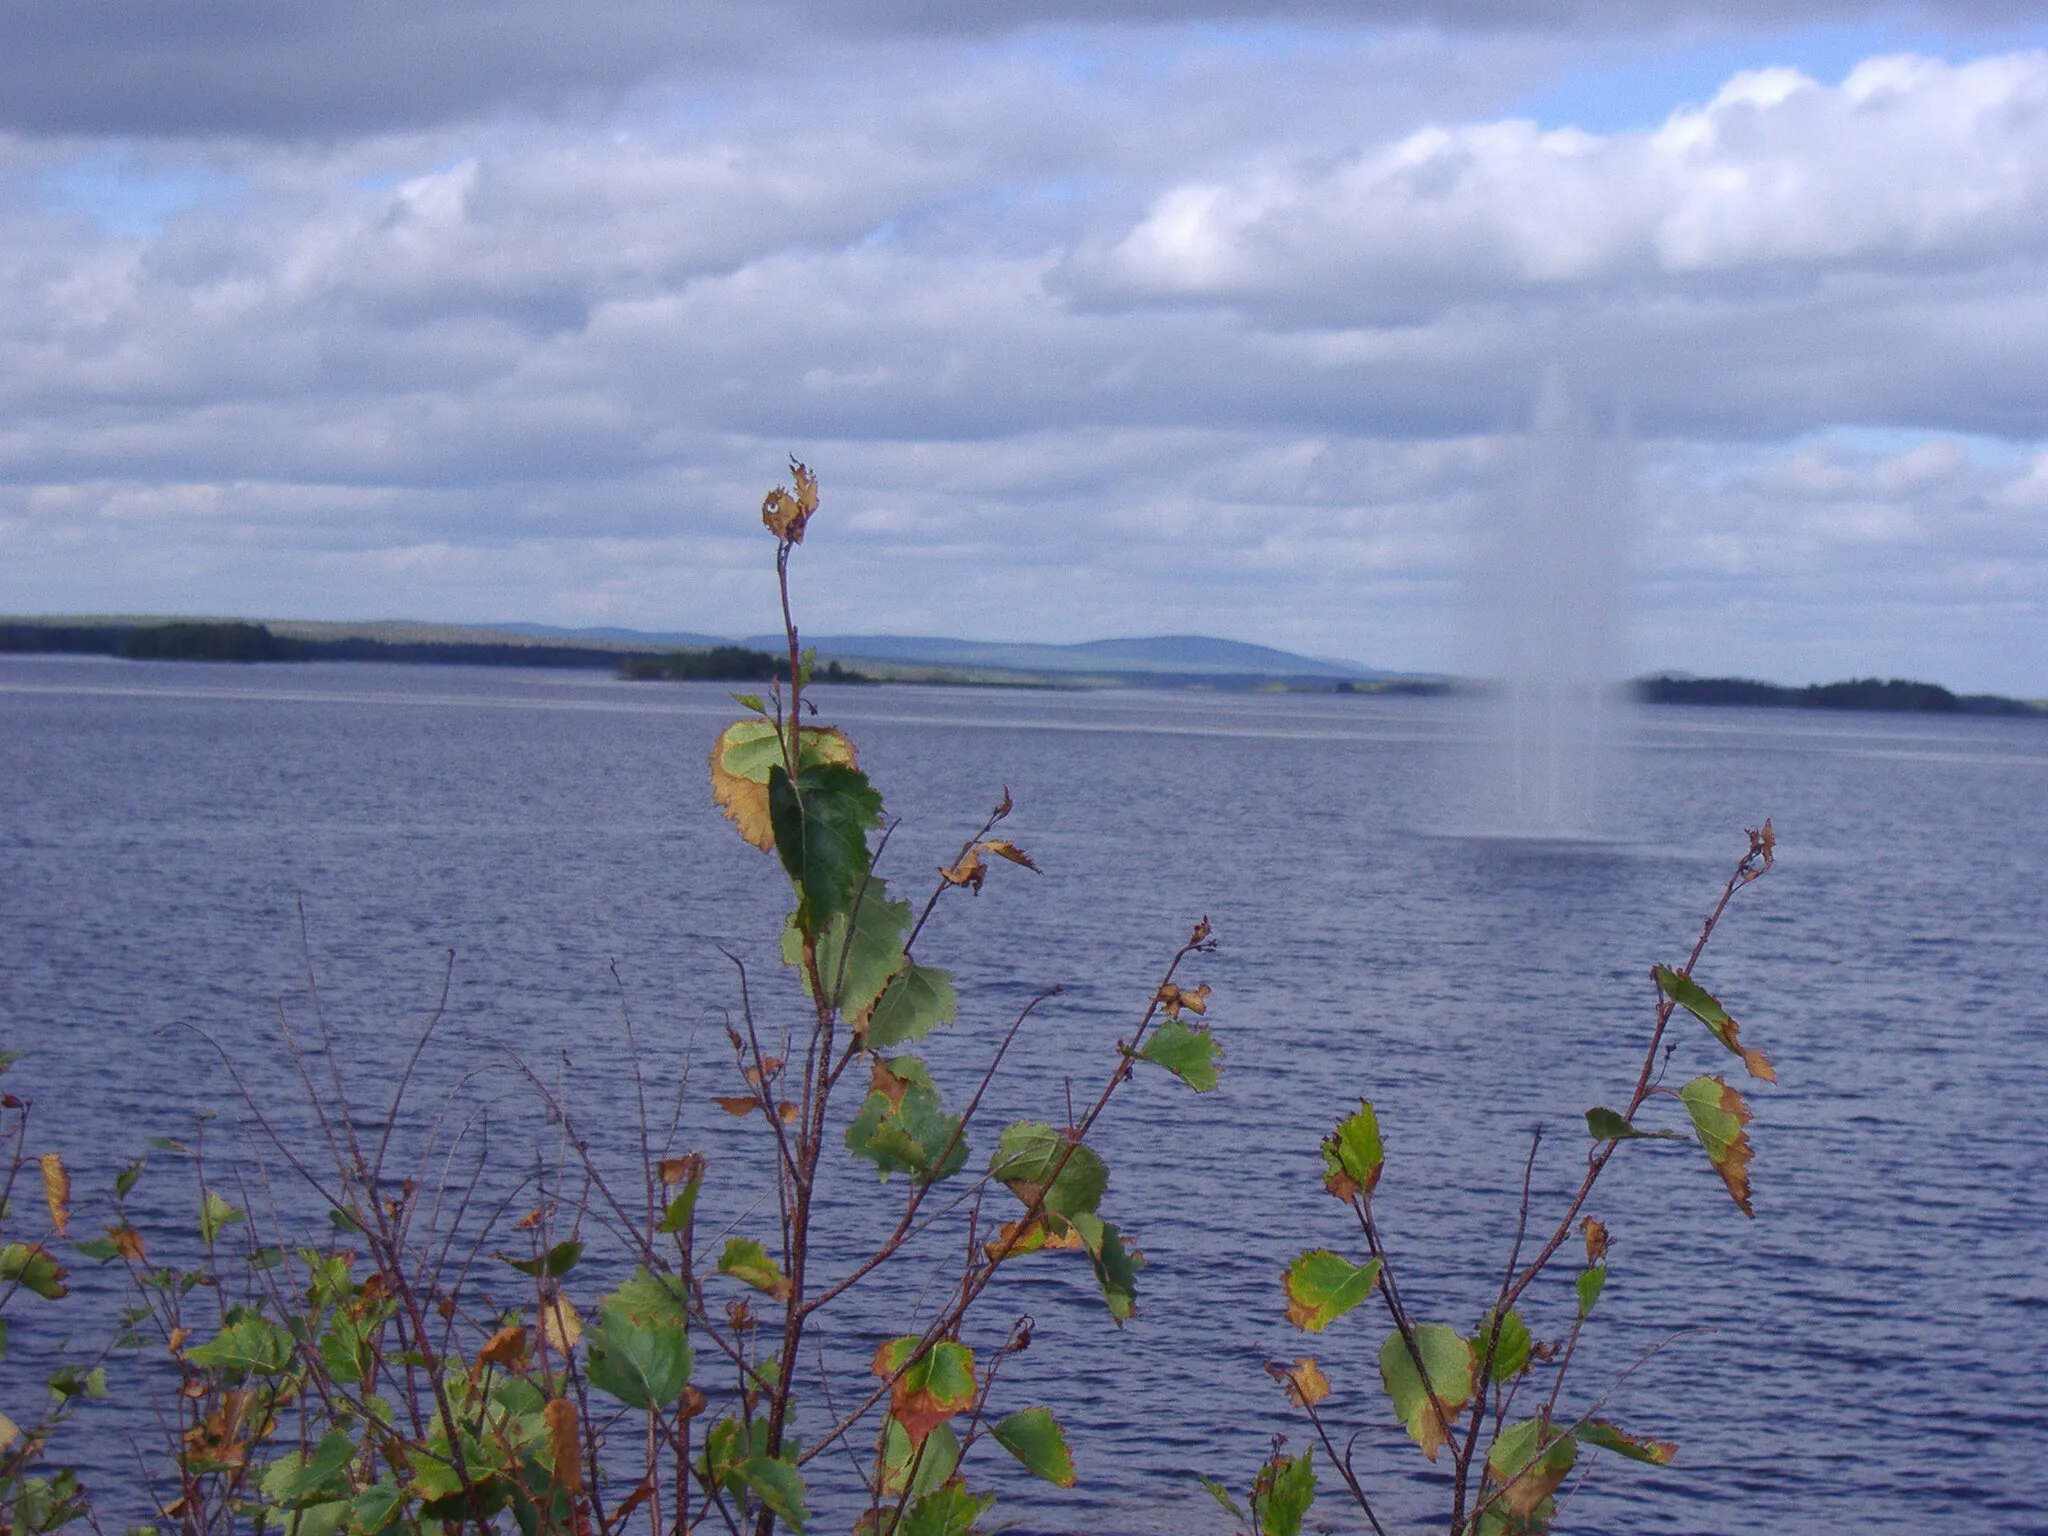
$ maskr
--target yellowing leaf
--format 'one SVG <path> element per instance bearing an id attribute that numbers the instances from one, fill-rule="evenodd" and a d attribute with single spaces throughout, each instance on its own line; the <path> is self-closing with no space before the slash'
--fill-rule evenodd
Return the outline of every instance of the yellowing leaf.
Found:
<path id="1" fill-rule="evenodd" d="M 1508 1426 L 1500 1432 L 1487 1456 L 1488 1473 L 1504 1487 L 1499 1503 L 1517 1522 L 1539 1518 L 1540 1511 L 1569 1473 L 1576 1459 L 1576 1443 L 1569 1435 L 1545 1437 L 1549 1426 L 1539 1419 L 1530 1419 Z"/>
<path id="2" fill-rule="evenodd" d="M 1415 1346 L 1427 1371 L 1427 1386 L 1404 1337 L 1397 1329 L 1387 1337 L 1380 1351 L 1380 1373 L 1396 1414 L 1431 1462 L 1449 1438 L 1452 1424 L 1471 1395 L 1474 1366 L 1470 1344 L 1456 1330 L 1442 1324 L 1420 1324 L 1413 1328 Z"/>
<path id="3" fill-rule="evenodd" d="M 542 1335 L 549 1347 L 556 1352 L 565 1355 L 573 1351 L 583 1334 L 583 1325 L 576 1308 L 566 1297 L 557 1296 L 542 1305 L 540 1313 L 540 1324 Z"/>
<path id="4" fill-rule="evenodd" d="M 759 1100 L 752 1096 L 714 1096 L 712 1101 L 730 1115 L 742 1118 L 761 1106 Z"/>
<path id="5" fill-rule="evenodd" d="M 68 1235 L 71 1181 L 59 1154 L 53 1151 L 42 1154 L 38 1160 L 47 1204 L 55 1235 L 61 1238 Z"/>
<path id="6" fill-rule="evenodd" d="M 982 848 L 1008 861 L 1038 872 L 1039 868 L 1028 854 L 1011 841 L 1000 839 L 985 840 L 981 845 Z"/>
<path id="7" fill-rule="evenodd" d="M 1314 1407 L 1330 1395 L 1331 1387 L 1316 1358 L 1312 1356 L 1300 1359 L 1290 1365 L 1268 1361 L 1266 1368 L 1269 1374 L 1285 1388 L 1289 1402 L 1295 1407 Z"/>
<path id="8" fill-rule="evenodd" d="M 782 736 L 774 722 L 762 718 L 735 722 L 714 743 L 710 758 L 713 798 L 748 842 L 765 852 L 775 851 L 774 835 L 769 811 L 767 785 L 771 768 L 783 765 Z M 837 728 L 805 727 L 799 733 L 800 767 L 834 763 L 857 768 L 857 754 L 851 741 Z"/>
<path id="9" fill-rule="evenodd" d="M 122 1225 L 107 1228 L 109 1239 L 113 1244 L 117 1254 L 126 1261 L 139 1263 L 146 1261 L 146 1250 L 142 1234 L 132 1227 Z"/>
<path id="10" fill-rule="evenodd" d="M 1753 1118 L 1742 1095 L 1717 1075 L 1697 1077 L 1682 1088 L 1679 1094 L 1692 1120 L 1701 1143 L 1737 1205 L 1747 1217 L 1753 1218 L 1748 1168 L 1754 1154 L 1744 1128 Z"/>
<path id="11" fill-rule="evenodd" d="M 1665 966 L 1656 966 L 1652 973 L 1663 994 L 1699 1019 L 1726 1048 L 1741 1058 L 1748 1073 L 1757 1079 L 1776 1082 L 1775 1070 L 1763 1051 L 1743 1046 L 1739 1039 L 1739 1024 L 1717 1000 L 1689 976 Z"/>
<path id="12" fill-rule="evenodd" d="M 1361 1100 L 1359 1110 L 1339 1123 L 1322 1145 L 1326 1171 L 1324 1182 L 1327 1190 L 1339 1199 L 1348 1201 L 1361 1195 L 1370 1197 L 1381 1175 L 1384 1157 L 1376 1115 L 1369 1102 Z"/>
<path id="13" fill-rule="evenodd" d="M 872 1368 L 874 1375 L 894 1382 L 891 1392 L 891 1414 L 917 1446 L 941 1423 L 974 1405 L 977 1387 L 973 1351 L 954 1341 L 941 1339 L 920 1356 L 916 1351 L 922 1340 L 916 1336 L 904 1336 L 883 1343 L 875 1353 Z"/>
<path id="14" fill-rule="evenodd" d="M 19 1440 L 21 1432 L 16 1424 L 4 1414 L 0 1414 L 0 1451 L 5 1451 Z"/>
<path id="15" fill-rule="evenodd" d="M 791 1292 L 791 1283 L 761 1243 L 753 1239 L 734 1237 L 729 1239 L 717 1265 L 718 1271 L 767 1294 L 778 1302 L 786 1302 Z"/>
<path id="16" fill-rule="evenodd" d="M 1303 1253 L 1290 1264 L 1283 1276 L 1289 1322 L 1306 1331 L 1320 1332 L 1368 1297 L 1380 1272 L 1380 1259 L 1374 1258 L 1361 1267 L 1330 1250 L 1317 1248 Z"/>
<path id="17" fill-rule="evenodd" d="M 1206 1004 L 1212 989 L 1207 983 L 1193 989 L 1184 989 L 1173 983 L 1169 982 L 1162 985 L 1157 996 L 1157 1002 L 1171 1018 L 1179 1018 L 1183 1010 L 1200 1015 L 1206 1014 Z"/>
<path id="18" fill-rule="evenodd" d="M 1679 1448 L 1675 1442 L 1655 1440 L 1628 1434 L 1607 1421 L 1595 1419 L 1584 1424 L 1575 1433 L 1577 1438 L 1587 1445 L 1612 1451 L 1629 1459 L 1659 1465 L 1669 1464 L 1675 1457 Z"/>

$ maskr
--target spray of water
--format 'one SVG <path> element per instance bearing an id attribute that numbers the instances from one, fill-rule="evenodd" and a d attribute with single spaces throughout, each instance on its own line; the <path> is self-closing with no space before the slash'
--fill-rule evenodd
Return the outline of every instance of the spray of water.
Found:
<path id="1" fill-rule="evenodd" d="M 1480 551 L 1478 594 L 1492 677 L 1500 682 L 1492 713 L 1483 823 L 1514 838 L 1583 838 L 1603 832 L 1603 771 L 1612 732 L 1619 610 L 1632 476 L 1624 442 L 1596 435 L 1571 399 L 1562 370 L 1552 367 L 1539 393 L 1529 434 L 1507 453 Z"/>

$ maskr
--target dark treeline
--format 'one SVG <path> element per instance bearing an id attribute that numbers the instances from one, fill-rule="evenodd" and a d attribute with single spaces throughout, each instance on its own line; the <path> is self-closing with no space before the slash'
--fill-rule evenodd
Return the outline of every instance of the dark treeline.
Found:
<path id="1" fill-rule="evenodd" d="M 633 680 L 691 681 L 696 680 L 753 681 L 788 680 L 789 671 L 788 659 L 745 647 L 720 644 L 701 651 L 671 651 L 661 655 L 635 654 L 623 658 L 619 676 Z M 814 680 L 828 682 L 865 682 L 871 679 L 832 660 L 814 671 Z"/>
<path id="2" fill-rule="evenodd" d="M 310 639 L 278 635 L 262 624 L 219 621 L 182 621 L 153 625 L 0 623 L 0 652 L 113 655 L 131 659 L 230 662 L 373 661 L 396 663 L 612 670 L 622 676 L 703 680 L 766 680 L 787 675 L 787 663 L 763 652 L 732 646 L 663 655 L 628 650 L 512 642 L 398 641 L 358 637 Z M 832 663 L 818 673 L 824 681 L 860 681 L 860 676 Z"/>
<path id="3" fill-rule="evenodd" d="M 1746 679 L 1652 677 L 1634 683 L 1637 698 L 1653 704 L 1735 705 L 1865 711 L 1955 713 L 1985 715 L 2030 715 L 2044 712 L 2025 701 L 1994 695 L 1958 695 L 1938 685 L 1898 679 L 1861 679 L 1793 688 Z"/>

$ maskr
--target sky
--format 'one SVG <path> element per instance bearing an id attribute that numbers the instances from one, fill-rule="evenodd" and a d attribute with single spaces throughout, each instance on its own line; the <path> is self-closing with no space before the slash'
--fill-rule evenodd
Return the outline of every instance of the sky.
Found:
<path id="1" fill-rule="evenodd" d="M 1616 666 L 1805 681 L 1876 673 L 2048 696 L 2048 30 L 2034 5 L 1543 0 L 786 0 L 339 0 L 98 0 L 88 7 L 0 0 L 0 612 L 512 621 L 753 635 L 773 627 L 772 549 L 757 510 L 793 453 L 817 470 L 824 504 L 796 566 L 799 608 L 809 630 L 1050 641 L 1198 632 L 1421 672 L 1475 669 L 1472 570 L 1547 377 L 1634 466 Z"/>

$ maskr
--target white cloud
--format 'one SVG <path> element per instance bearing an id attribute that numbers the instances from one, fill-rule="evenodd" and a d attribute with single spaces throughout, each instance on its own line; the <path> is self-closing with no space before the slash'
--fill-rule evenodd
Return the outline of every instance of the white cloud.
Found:
<path id="1" fill-rule="evenodd" d="M 1324 321 L 1430 312 L 1447 305 L 1576 286 L 1672 285 L 1782 268 L 1810 279 L 1834 270 L 1926 273 L 2048 255 L 2048 53 L 2021 53 L 1956 64 L 1905 56 L 1867 60 L 1834 88 L 1781 68 L 1738 74 L 1705 106 L 1677 111 L 1657 130 L 1601 136 L 1514 120 L 1430 128 L 1322 163 L 1279 162 L 1225 182 L 1192 182 L 1165 190 L 1135 229 L 1076 263 L 1076 280 L 1088 293 L 1286 303 L 1296 315 Z"/>

